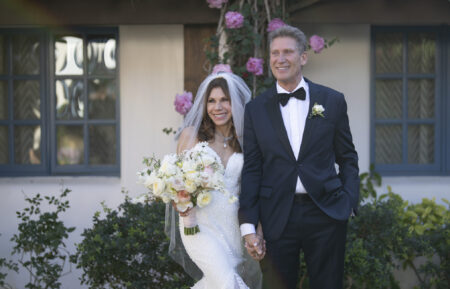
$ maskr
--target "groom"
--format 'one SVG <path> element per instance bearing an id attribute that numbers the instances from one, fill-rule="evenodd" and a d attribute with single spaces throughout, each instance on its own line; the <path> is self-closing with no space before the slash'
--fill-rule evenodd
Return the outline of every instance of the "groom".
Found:
<path id="1" fill-rule="evenodd" d="M 264 243 L 260 234 L 255 232 L 255 225 L 261 223 L 267 251 L 261 262 L 264 289 L 295 289 L 297 284 L 301 249 L 304 253 L 311 289 L 341 289 L 343 285 L 344 260 L 347 220 L 358 205 L 359 193 L 358 158 L 352 140 L 347 113 L 347 106 L 343 94 L 303 78 L 302 67 L 307 61 L 307 41 L 305 35 L 297 28 L 285 26 L 269 34 L 271 70 L 277 81 L 275 85 L 246 105 L 244 127 L 244 165 L 242 173 L 239 220 L 248 251 L 256 259 L 262 259 Z M 336 173 L 335 162 L 340 169 Z"/>

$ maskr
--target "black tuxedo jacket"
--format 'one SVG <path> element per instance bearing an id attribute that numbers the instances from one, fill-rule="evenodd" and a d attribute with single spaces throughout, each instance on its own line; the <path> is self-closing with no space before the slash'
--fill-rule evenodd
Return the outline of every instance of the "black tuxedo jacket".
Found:
<path id="1" fill-rule="evenodd" d="M 265 239 L 274 240 L 278 239 L 287 222 L 293 202 L 297 178 L 299 176 L 307 192 L 318 207 L 331 218 L 338 220 L 347 220 L 351 214 L 352 209 L 356 211 L 359 199 L 359 180 L 358 157 L 352 141 L 347 112 L 347 106 L 343 94 L 305 79 L 309 85 L 310 105 L 298 158 L 294 154 L 291 148 L 277 99 L 277 93 L 275 85 L 263 93 L 246 105 L 244 125 L 244 164 L 242 172 L 239 217 L 239 222 L 256 224 L 261 221 Z M 314 104 L 322 105 L 326 109 L 323 113 L 324 117 L 311 115 L 311 110 Z M 339 165 L 339 173 L 336 172 L 335 163 Z"/>

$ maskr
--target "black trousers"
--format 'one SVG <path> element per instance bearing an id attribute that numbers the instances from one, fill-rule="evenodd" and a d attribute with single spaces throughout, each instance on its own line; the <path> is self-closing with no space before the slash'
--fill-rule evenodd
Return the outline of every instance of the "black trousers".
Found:
<path id="1" fill-rule="evenodd" d="M 347 221 L 339 221 L 331 218 L 321 211 L 310 198 L 296 198 L 287 225 L 279 239 L 274 241 L 266 241 L 267 252 L 265 258 L 260 262 L 263 275 L 263 289 L 295 289 L 299 278 L 300 250 L 303 250 L 311 289 L 342 289 L 343 285 L 344 262 Z"/>

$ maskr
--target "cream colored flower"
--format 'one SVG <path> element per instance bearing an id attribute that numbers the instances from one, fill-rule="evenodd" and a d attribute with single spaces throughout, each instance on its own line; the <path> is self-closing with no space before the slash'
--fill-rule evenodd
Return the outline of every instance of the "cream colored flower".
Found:
<path id="1" fill-rule="evenodd" d="M 311 118 L 315 116 L 319 116 L 324 117 L 323 111 L 324 113 L 325 109 L 323 106 L 316 103 L 315 102 L 312 108 L 311 112 L 309 116 L 309 118 Z"/>
<path id="2" fill-rule="evenodd" d="M 212 196 L 210 192 L 206 191 L 202 192 L 197 196 L 197 205 L 201 208 L 207 205 L 211 202 L 212 198 Z"/>
<path id="3" fill-rule="evenodd" d="M 163 180 L 159 178 L 155 178 L 155 180 L 152 185 L 152 191 L 155 196 L 161 196 L 166 186 L 164 181 Z"/>
<path id="4" fill-rule="evenodd" d="M 209 166 L 216 162 L 216 160 L 212 155 L 208 154 L 204 154 L 201 158 L 202 162 L 204 166 L 205 167 Z"/>
<path id="5" fill-rule="evenodd" d="M 194 193 L 197 189 L 197 187 L 196 183 L 192 180 L 186 180 L 185 183 L 185 190 L 190 193 Z"/>
<path id="6" fill-rule="evenodd" d="M 171 176 L 176 174 L 178 170 L 178 168 L 176 164 L 177 160 L 177 156 L 174 154 L 169 154 L 171 155 L 166 155 L 161 163 L 161 166 L 158 171 L 164 175 Z"/>
<path id="7" fill-rule="evenodd" d="M 183 212 L 184 212 L 189 209 L 194 207 L 192 202 L 180 202 L 176 204 L 178 211 Z"/>

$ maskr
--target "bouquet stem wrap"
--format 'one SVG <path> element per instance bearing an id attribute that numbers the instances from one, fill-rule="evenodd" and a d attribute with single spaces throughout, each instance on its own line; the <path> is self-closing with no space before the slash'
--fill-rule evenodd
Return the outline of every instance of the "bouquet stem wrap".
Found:
<path id="1" fill-rule="evenodd" d="M 196 215 L 194 211 L 191 211 L 187 216 L 183 217 L 182 218 L 183 223 L 184 227 L 184 234 L 187 235 L 194 235 L 199 232 L 200 232 L 200 230 L 197 223 Z"/>

